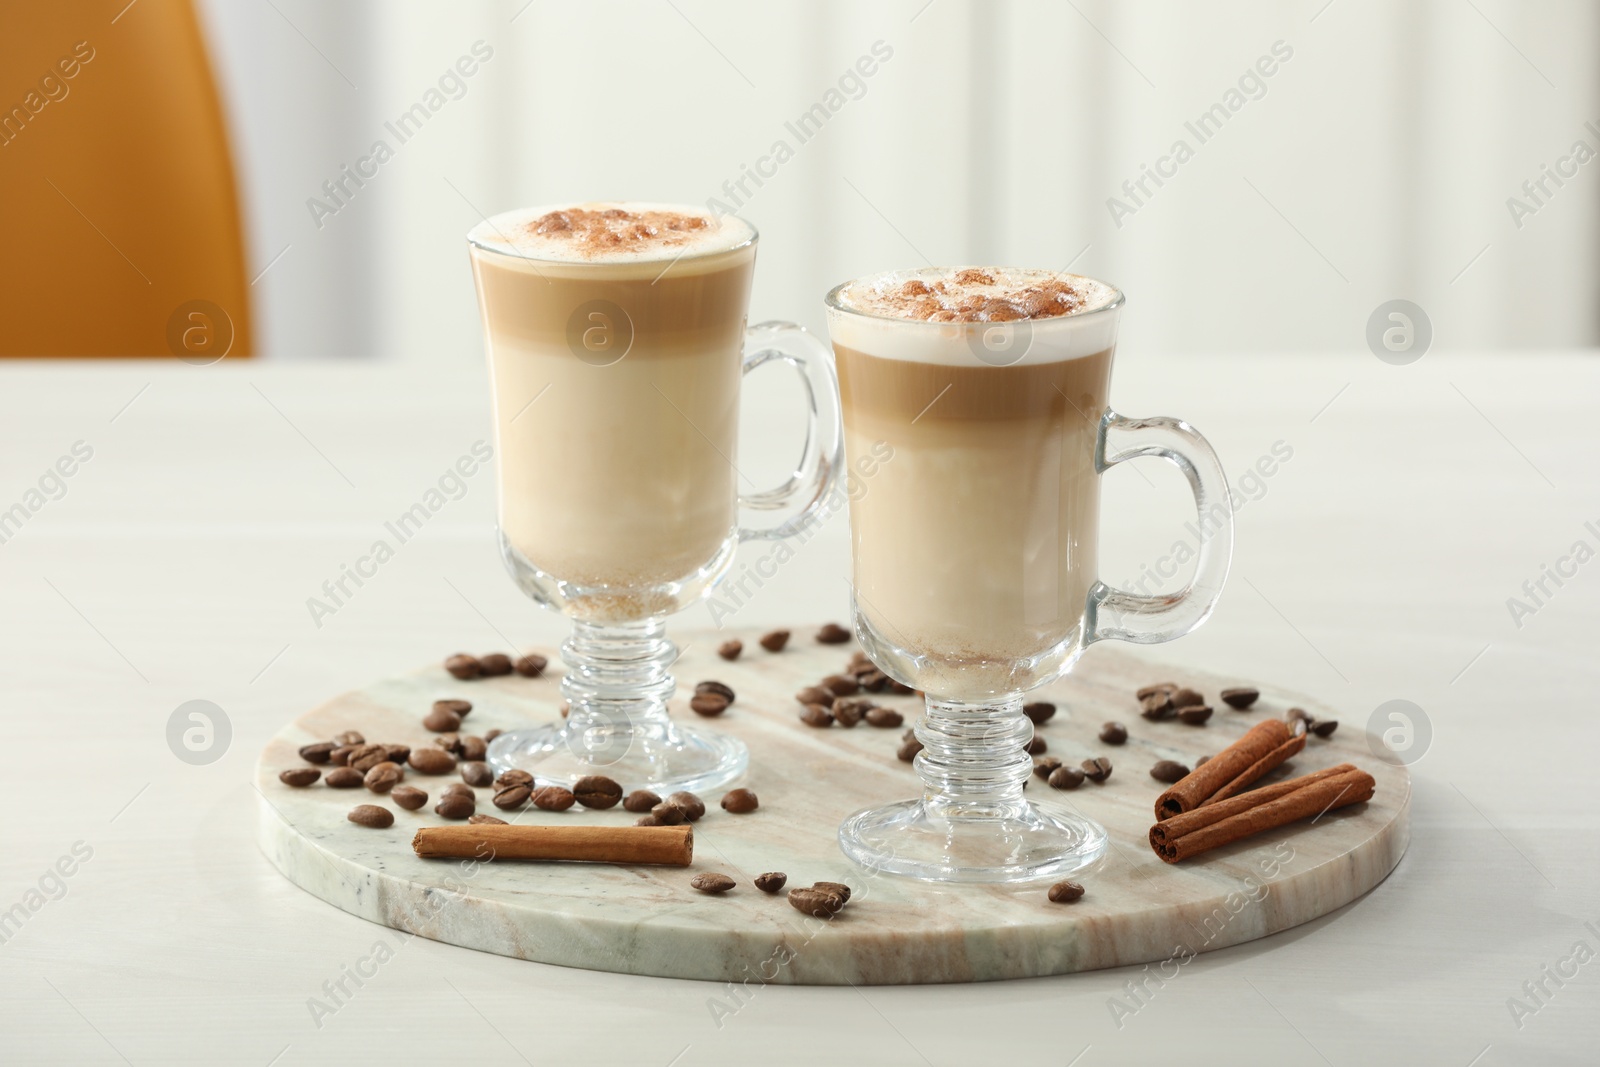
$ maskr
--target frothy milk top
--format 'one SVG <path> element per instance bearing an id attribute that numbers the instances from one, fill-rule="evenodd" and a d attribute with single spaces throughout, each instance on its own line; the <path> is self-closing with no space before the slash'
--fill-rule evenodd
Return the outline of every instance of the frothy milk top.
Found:
<path id="1" fill-rule="evenodd" d="M 733 216 L 718 216 L 694 207 L 632 202 L 590 202 L 562 206 L 518 209 L 486 219 L 468 233 L 468 239 L 476 245 L 512 256 L 559 262 L 597 262 L 616 263 L 674 259 L 731 250 L 751 241 L 756 234 L 752 226 Z"/>
<path id="2" fill-rule="evenodd" d="M 1121 299 L 1115 287 L 1085 276 L 1047 270 L 968 266 L 895 271 L 864 277 L 841 286 L 831 293 L 829 323 L 834 342 L 879 357 L 931 363 L 962 365 L 986 362 L 974 352 L 996 340 L 986 336 L 1000 324 L 1012 324 L 1002 329 L 1020 336 L 1026 349 L 1025 362 L 1053 362 L 1093 354 L 1113 347 L 1117 315 L 1087 313 L 1110 308 Z"/>

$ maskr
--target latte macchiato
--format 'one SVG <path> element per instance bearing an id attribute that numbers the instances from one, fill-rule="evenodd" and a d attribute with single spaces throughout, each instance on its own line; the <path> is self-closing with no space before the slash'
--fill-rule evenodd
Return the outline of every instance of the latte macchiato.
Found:
<path id="1" fill-rule="evenodd" d="M 593 203 L 513 212 L 485 220 L 469 234 L 493 381 L 501 528 L 508 549 L 540 575 L 561 584 L 567 609 L 583 618 L 618 621 L 675 611 L 687 581 L 730 552 L 737 519 L 736 453 L 744 321 L 755 257 L 755 231 L 736 217 L 716 218 L 698 209 L 638 204 Z"/>

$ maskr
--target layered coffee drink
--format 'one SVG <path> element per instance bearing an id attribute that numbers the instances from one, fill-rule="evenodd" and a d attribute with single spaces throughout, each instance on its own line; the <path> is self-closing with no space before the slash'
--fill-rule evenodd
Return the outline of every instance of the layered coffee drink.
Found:
<path id="1" fill-rule="evenodd" d="M 1120 293 L 1104 283 L 1065 273 L 967 267 L 885 273 L 845 284 L 829 295 L 829 318 L 842 396 L 848 455 L 865 455 L 876 441 L 887 441 L 894 454 L 850 504 L 857 610 L 877 635 L 917 664 L 909 681 L 952 698 L 1024 691 L 1077 648 L 1091 586 L 1096 582 L 1099 505 L 1096 441 L 1107 398 Z"/>
<path id="2" fill-rule="evenodd" d="M 737 217 L 717 218 L 697 208 L 630 203 L 588 203 L 513 212 L 487 219 L 469 234 L 493 383 L 503 545 L 524 583 L 571 614 L 599 621 L 623 621 L 671 612 L 695 595 L 732 554 L 737 517 L 736 452 L 743 329 L 755 257 L 755 232 Z"/>

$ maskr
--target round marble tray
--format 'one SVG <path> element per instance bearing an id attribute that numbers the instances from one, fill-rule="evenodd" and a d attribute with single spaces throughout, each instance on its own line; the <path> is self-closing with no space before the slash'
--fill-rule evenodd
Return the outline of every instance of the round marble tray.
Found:
<path id="1" fill-rule="evenodd" d="M 1072 762 L 1103 754 L 1115 764 L 1108 782 L 1062 793 L 1033 778 L 1027 792 L 1037 802 L 1071 807 L 1106 826 L 1112 843 L 1102 864 L 1077 876 L 1088 894 L 1074 905 L 1050 904 L 1043 884 L 1007 887 L 934 885 L 865 871 L 845 860 L 835 840 L 840 820 L 859 808 L 915 795 L 920 781 L 895 755 L 903 729 L 805 727 L 793 692 L 842 667 L 856 645 L 817 645 L 808 626 L 778 655 L 760 649 L 754 633 L 681 633 L 674 712 L 746 741 L 752 757 L 745 784 L 761 797 L 756 813 L 731 816 L 705 795 L 708 812 L 695 826 L 695 863 L 689 868 L 540 863 L 458 863 L 416 858 L 410 844 L 416 827 L 444 823 L 428 806 L 414 813 L 364 790 L 294 789 L 277 781 L 279 770 L 303 765 L 296 749 L 352 728 L 374 741 L 428 744 L 420 719 L 435 698 L 462 697 L 474 703 L 467 727 L 477 733 L 555 718 L 560 704 L 558 661 L 542 679 L 508 677 L 459 683 L 436 665 L 343 695 L 289 723 L 263 750 L 257 769 L 260 844 L 268 857 L 295 884 L 356 916 L 458 945 L 541 962 L 628 973 L 748 983 L 887 984 L 993 980 L 1171 960 L 1273 934 L 1334 910 L 1379 884 L 1397 864 L 1407 845 L 1410 784 L 1406 770 L 1373 758 L 1359 720 L 1347 719 L 1331 740 L 1314 739 L 1285 769 L 1294 775 L 1349 760 L 1378 780 L 1374 800 L 1170 866 L 1147 846 L 1154 799 L 1164 787 L 1147 774 L 1153 761 L 1213 754 L 1256 721 L 1297 704 L 1323 719 L 1340 713 L 1247 677 L 1224 678 L 1175 671 L 1121 648 L 1096 646 L 1072 676 L 1035 694 L 1062 708 L 1039 732 L 1052 754 Z M 752 887 L 752 877 L 783 870 L 792 885 L 830 879 L 853 886 L 851 904 L 833 921 L 814 920 Z M 1203 728 L 1141 719 L 1132 693 L 1161 679 L 1194 685 L 1219 707 Z M 723 716 L 706 721 L 688 712 L 683 694 L 711 677 L 733 686 L 738 700 Z M 519 822 L 629 824 L 634 814 L 576 808 L 560 814 L 528 810 Z M 344 817 L 354 804 L 389 806 L 397 821 L 385 831 L 357 827 Z M 1214 700 L 1220 687 L 1257 684 L 1264 696 L 1250 712 L 1234 712 Z M 740 883 L 725 896 L 703 896 L 688 883 L 700 871 L 722 871 Z M 1099 725 L 1110 718 L 1127 724 L 1131 739 L 1119 749 L 1098 742 Z M 744 638 L 744 657 L 728 664 L 713 652 L 729 635 Z M 407 781 L 435 795 L 450 780 L 407 771 Z M 905 712 L 909 726 L 919 704 L 913 696 L 879 700 Z M 480 789 L 479 812 L 498 814 Z"/>

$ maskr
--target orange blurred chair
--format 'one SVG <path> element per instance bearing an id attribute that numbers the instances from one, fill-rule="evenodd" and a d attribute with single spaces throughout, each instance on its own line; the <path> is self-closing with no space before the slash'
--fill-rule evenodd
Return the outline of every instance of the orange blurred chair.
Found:
<path id="1" fill-rule="evenodd" d="M 56 0 L 0 7 L 0 356 L 182 356 L 198 362 L 252 354 L 249 291 L 238 203 L 225 125 L 195 12 L 187 0 Z"/>

